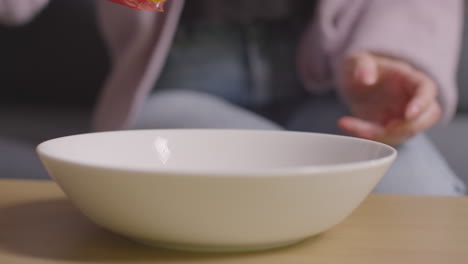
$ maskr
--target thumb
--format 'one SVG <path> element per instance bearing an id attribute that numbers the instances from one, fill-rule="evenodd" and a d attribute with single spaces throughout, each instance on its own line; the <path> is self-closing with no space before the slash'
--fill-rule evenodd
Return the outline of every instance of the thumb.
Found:
<path id="1" fill-rule="evenodd" d="M 347 62 L 350 76 L 354 83 L 355 83 L 367 86 L 371 86 L 377 83 L 378 79 L 378 67 L 376 58 L 372 55 L 366 52 L 358 52 L 360 53 L 355 53 L 349 56 Z"/>

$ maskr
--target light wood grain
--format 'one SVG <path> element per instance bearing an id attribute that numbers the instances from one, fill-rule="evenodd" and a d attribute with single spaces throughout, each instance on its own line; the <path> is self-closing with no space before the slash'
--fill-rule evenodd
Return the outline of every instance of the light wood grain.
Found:
<path id="1" fill-rule="evenodd" d="M 103 230 L 90 222 L 70 204 L 56 184 L 51 182 L 0 180 L 0 264 L 80 263 L 169 263 L 173 264 L 192 263 L 215 263 L 280 264 L 297 263 L 302 264 L 324 263 L 339 264 L 356 263 L 362 264 L 399 263 L 425 264 L 436 263 L 468 263 L 468 197 L 420 197 L 371 195 L 355 213 L 342 223 L 321 235 L 290 247 L 277 250 L 246 254 L 193 254 L 162 250 L 141 245 Z"/>

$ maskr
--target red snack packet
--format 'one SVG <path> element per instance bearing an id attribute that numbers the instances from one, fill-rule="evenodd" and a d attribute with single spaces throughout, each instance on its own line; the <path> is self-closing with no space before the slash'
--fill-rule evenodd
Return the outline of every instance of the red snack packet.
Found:
<path id="1" fill-rule="evenodd" d="M 134 9 L 141 10 L 155 11 L 164 12 L 163 8 L 164 2 L 167 0 L 108 0 Z"/>

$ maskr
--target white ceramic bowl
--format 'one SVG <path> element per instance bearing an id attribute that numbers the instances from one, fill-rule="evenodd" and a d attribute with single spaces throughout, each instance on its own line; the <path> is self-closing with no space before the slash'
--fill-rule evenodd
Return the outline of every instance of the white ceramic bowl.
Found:
<path id="1" fill-rule="evenodd" d="M 277 247 L 297 242 L 326 230 L 343 220 L 358 206 L 380 180 L 396 157 L 396 150 L 383 144 L 355 138 L 312 133 L 244 130 L 139 130 L 85 134 L 54 139 L 38 145 L 38 154 L 52 177 L 56 180 L 66 194 L 82 212 L 99 225 L 115 232 L 146 243 L 172 248 L 217 251 L 253 250 Z"/>

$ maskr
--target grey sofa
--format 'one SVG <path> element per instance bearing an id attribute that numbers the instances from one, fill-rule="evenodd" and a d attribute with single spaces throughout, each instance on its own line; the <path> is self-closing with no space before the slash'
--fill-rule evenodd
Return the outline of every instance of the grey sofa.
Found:
<path id="1" fill-rule="evenodd" d="M 468 114 L 464 112 L 460 112 L 450 125 L 445 127 L 435 128 L 429 133 L 433 141 L 446 159 L 449 164 L 456 173 L 460 177 L 468 184 L 468 159 L 467 155 L 468 151 L 468 142 L 467 138 L 468 132 Z"/>
<path id="2" fill-rule="evenodd" d="M 459 88 L 459 110 L 456 117 L 448 126 L 435 128 L 431 130 L 429 134 L 449 163 L 455 172 L 468 184 L 468 158 L 467 154 L 468 146 L 468 142 L 467 138 L 468 132 L 468 16 L 465 16 L 465 30 L 463 42 L 464 49 L 462 51 L 460 58 L 460 63 L 458 76 Z"/>
<path id="3" fill-rule="evenodd" d="M 48 178 L 33 150 L 36 144 L 46 139 L 88 131 L 89 116 L 97 94 L 109 65 L 106 51 L 96 27 L 93 0 L 51 0 L 50 4 L 32 23 L 23 26 L 7 27 L 0 25 L 0 84 L 2 93 L 0 97 L 0 161 L 2 165 L 1 177 Z"/>
<path id="4" fill-rule="evenodd" d="M 2 96 L 0 96 L 0 138 L 14 139 L 25 146 L 25 151 L 16 153 L 0 150 L 0 158 L 9 159 L 13 162 L 23 162 L 16 156 L 25 155 L 30 159 L 34 159 L 33 154 L 26 150 L 41 141 L 51 138 L 88 131 L 91 108 L 109 65 L 105 50 L 95 26 L 93 0 L 53 0 L 50 6 L 30 25 L 14 28 L 0 27 L 0 73 L 0 84 L 2 88 Z M 468 183 L 468 161 L 464 153 L 468 148 L 468 140 L 464 139 L 468 131 L 468 89 L 468 49 L 462 54 L 460 69 L 460 85 L 461 101 L 460 110 L 455 120 L 447 127 L 433 129 L 429 134 L 455 171 Z M 46 176 L 42 170 L 38 175 L 22 175 L 28 177 Z M 468 36 L 465 41 L 468 48 Z"/>

